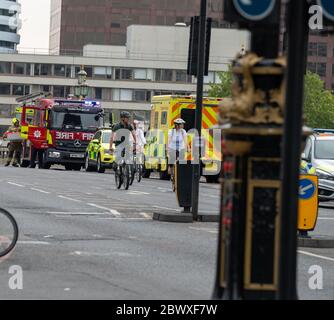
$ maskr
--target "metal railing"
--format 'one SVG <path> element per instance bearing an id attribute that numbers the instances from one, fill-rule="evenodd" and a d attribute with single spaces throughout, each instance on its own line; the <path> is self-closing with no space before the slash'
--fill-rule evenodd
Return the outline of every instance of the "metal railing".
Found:
<path id="1" fill-rule="evenodd" d="M 166 53 L 158 53 L 140 52 L 134 53 L 126 52 L 115 52 L 104 50 L 85 49 L 85 50 L 74 49 L 70 49 L 52 50 L 45 48 L 19 48 L 19 51 L 14 53 L 15 54 L 38 55 L 63 56 L 97 58 L 120 59 L 162 61 L 182 62 L 186 62 L 189 56 L 185 55 L 176 55 L 172 52 Z M 210 55 L 210 64 L 230 64 L 235 57 L 229 56 L 214 56 Z"/>

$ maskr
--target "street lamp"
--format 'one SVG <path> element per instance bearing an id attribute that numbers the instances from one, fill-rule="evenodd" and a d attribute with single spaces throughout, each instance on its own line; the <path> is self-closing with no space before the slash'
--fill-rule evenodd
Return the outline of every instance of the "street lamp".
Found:
<path id="1" fill-rule="evenodd" d="M 84 66 L 81 66 L 81 70 L 78 73 L 78 84 L 75 86 L 74 91 L 75 96 L 79 98 L 80 100 L 85 98 L 88 94 L 89 90 L 89 88 L 86 82 L 87 77 L 87 73 L 84 69 Z"/>

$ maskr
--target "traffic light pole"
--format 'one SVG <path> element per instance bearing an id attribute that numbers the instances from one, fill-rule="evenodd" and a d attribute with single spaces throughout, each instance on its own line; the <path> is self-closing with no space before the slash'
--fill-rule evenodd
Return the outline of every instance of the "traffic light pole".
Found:
<path id="1" fill-rule="evenodd" d="M 307 49 L 305 49 L 308 39 L 308 32 L 307 17 L 308 5 L 306 1 L 292 0 L 289 5 L 288 20 L 288 61 L 287 84 L 286 99 L 283 146 L 282 185 L 281 210 L 281 221 L 280 270 L 278 299 L 297 299 L 296 280 L 297 258 L 296 259 L 297 241 L 297 225 L 298 199 L 299 173 L 302 133 L 302 119 L 303 105 L 304 79 Z"/>
<path id="2" fill-rule="evenodd" d="M 196 102 L 195 123 L 195 127 L 198 133 L 198 157 L 195 164 L 193 165 L 192 186 L 192 210 L 193 220 L 197 220 L 198 218 L 199 187 L 200 175 L 201 175 L 200 170 L 201 144 L 202 113 L 203 93 L 205 58 L 206 31 L 207 0 L 201 0 L 200 25 L 198 52 L 197 77 L 197 87 Z"/>

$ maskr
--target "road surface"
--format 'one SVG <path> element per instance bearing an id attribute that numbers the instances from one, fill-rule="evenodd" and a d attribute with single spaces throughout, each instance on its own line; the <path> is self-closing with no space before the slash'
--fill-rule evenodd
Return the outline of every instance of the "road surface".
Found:
<path id="1" fill-rule="evenodd" d="M 115 189 L 113 175 L 109 172 L 103 174 L 58 170 L 58 169 L 46 170 L 0 167 L 0 204 L 14 215 L 19 224 L 20 232 L 19 243 L 11 256 L 0 264 L 0 299 L 210 299 L 213 289 L 215 275 L 218 227 L 217 223 L 178 224 L 152 221 L 153 211 L 174 211 L 178 209 L 175 196 L 171 191 L 170 182 L 156 179 L 145 179 L 139 184 L 135 182 L 129 191 Z M 302 248 L 299 253 L 298 276 L 299 298 L 304 299 L 334 299 L 334 249 L 308 249 Z M 200 188 L 200 211 L 204 213 L 217 213 L 219 209 L 219 185 L 202 184 Z M 334 209 L 321 209 L 318 224 L 315 233 L 334 234 Z M 307 272 L 312 265 L 320 265 L 323 269 L 324 275 L 323 290 L 310 290 L 308 284 L 311 275 Z M 11 290 L 8 284 L 11 276 L 8 272 L 12 265 L 20 266 L 23 271 L 23 290 Z"/>

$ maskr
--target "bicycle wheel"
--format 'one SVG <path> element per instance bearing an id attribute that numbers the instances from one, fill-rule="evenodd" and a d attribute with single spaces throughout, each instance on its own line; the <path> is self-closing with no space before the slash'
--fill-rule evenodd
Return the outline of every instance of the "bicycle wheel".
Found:
<path id="1" fill-rule="evenodd" d="M 126 164 L 124 167 L 123 176 L 123 185 L 125 190 L 128 190 L 129 189 L 131 174 L 130 172 L 131 168 L 130 170 L 130 165 Z"/>
<path id="2" fill-rule="evenodd" d="M 11 251 L 13 250 L 16 244 L 18 237 L 18 227 L 16 222 L 14 218 L 9 212 L 5 210 L 0 208 L 0 257 L 2 257 L 6 255 Z"/>
<path id="3" fill-rule="evenodd" d="M 129 165 L 130 169 L 129 171 L 130 173 L 130 185 L 132 185 L 135 178 L 135 174 L 136 170 L 135 165 Z"/>
<path id="4" fill-rule="evenodd" d="M 136 175 L 136 179 L 138 183 L 141 181 L 143 173 L 143 165 L 139 164 L 138 166 L 137 164 Z"/>
<path id="5" fill-rule="evenodd" d="M 121 188 L 123 180 L 122 177 L 122 168 L 121 166 L 117 166 L 115 173 L 115 178 L 116 188 L 119 189 Z"/>

